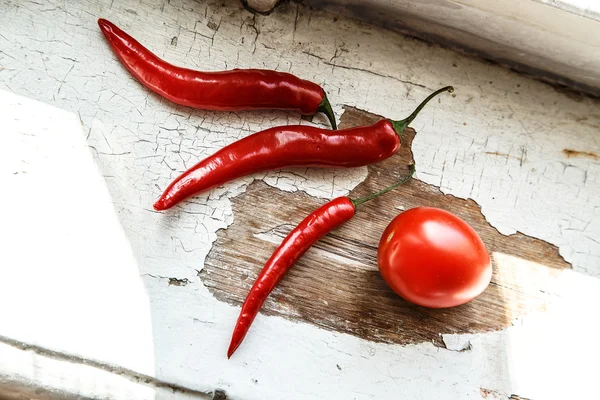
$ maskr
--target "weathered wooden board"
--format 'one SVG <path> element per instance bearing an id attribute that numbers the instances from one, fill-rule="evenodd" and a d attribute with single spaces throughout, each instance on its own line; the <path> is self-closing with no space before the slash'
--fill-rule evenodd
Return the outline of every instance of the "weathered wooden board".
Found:
<path id="1" fill-rule="evenodd" d="M 429 0 L 425 2 L 415 2 L 408 0 L 303 0 L 304 4 L 379 24 L 432 42 L 438 43 L 489 59 L 530 74 L 539 79 L 544 79 L 580 89 L 596 95 L 600 94 L 600 74 L 596 68 L 600 63 L 600 7 L 596 0 L 504 0 L 496 3 L 483 0 Z"/>
<path id="2" fill-rule="evenodd" d="M 7 380 L 85 398 L 162 398 L 175 389 L 181 398 L 206 398 L 208 393 L 226 393 L 230 399 L 397 399 L 399 394 L 408 399 L 509 399 L 512 394 L 535 399 L 588 398 L 597 391 L 595 369 L 585 362 L 600 359 L 594 336 L 600 329 L 600 319 L 594 311 L 600 300 L 600 175 L 598 130 L 600 119 L 598 100 L 562 91 L 510 71 L 381 28 L 287 2 L 269 16 L 252 15 L 235 0 L 102 0 L 33 2 L 0 0 L 0 186 L 14 195 L 0 196 L 2 247 L 0 259 L 0 387 Z M 255 67 L 290 72 L 322 84 L 347 126 L 368 121 L 358 109 L 393 118 L 403 118 L 431 90 L 452 83 L 457 97 L 443 96 L 426 108 L 413 124 L 418 133 L 410 146 L 419 171 L 411 184 L 361 209 L 354 220 L 323 240 L 290 273 L 254 325 L 244 344 L 229 361 L 225 354 L 241 301 L 257 271 L 287 230 L 318 205 L 335 196 L 366 193 L 397 178 L 411 155 L 406 153 L 374 168 L 277 171 L 240 179 L 196 197 L 167 213 L 155 213 L 150 206 L 171 179 L 197 160 L 250 133 L 276 125 L 295 123 L 327 125 L 321 117 L 309 123 L 293 112 L 217 113 L 179 107 L 146 90 L 121 66 L 97 28 L 97 17 L 109 18 L 173 64 L 208 70 Z M 379 230 L 401 208 L 426 202 L 451 209 L 468 219 L 486 238 L 498 272 L 483 302 L 452 310 L 456 323 L 441 311 L 427 314 L 399 300 L 378 279 L 374 259 Z M 242 239 L 257 251 L 240 250 L 247 259 L 228 264 L 216 258 Z M 348 293 L 354 276 L 370 292 Z M 364 318 L 365 326 L 344 325 L 341 316 Z M 374 311 L 404 323 L 396 331 Z M 238 268 L 248 278 L 235 277 L 225 268 Z M 320 268 L 328 285 L 313 281 Z M 557 256 L 557 249 L 572 269 Z"/>
<path id="3" fill-rule="evenodd" d="M 515 319 L 533 310 L 543 310 L 547 301 L 553 294 L 548 287 L 549 280 L 561 269 L 571 267 L 559 254 L 555 246 L 519 233 L 507 236 L 501 234 L 486 221 L 477 203 L 441 193 L 438 187 L 413 179 L 392 193 L 361 206 L 353 219 L 324 238 L 308 251 L 271 295 L 263 308 L 264 313 L 312 323 L 323 328 L 351 334 L 370 340 L 401 344 L 430 341 L 443 346 L 441 334 L 484 332 L 506 328 Z M 492 255 L 494 273 L 491 285 L 482 295 L 466 305 L 449 309 L 434 310 L 416 306 L 402 299 L 389 289 L 377 271 L 377 246 L 384 228 L 400 211 L 419 206 L 439 207 L 454 213 L 472 225 L 483 239 Z M 221 300 L 240 305 L 265 262 L 287 233 L 306 215 L 323 204 L 323 200 L 311 197 L 302 192 L 286 193 L 260 182 L 253 182 L 246 191 L 232 201 L 236 220 L 226 230 L 218 231 L 218 238 L 207 257 L 204 268 L 199 274 L 204 284 Z M 348 194 L 352 198 L 357 198 L 386 187 L 407 173 L 407 165 L 414 162 L 411 147 L 415 132 L 407 129 L 401 149 L 394 157 L 369 167 L 369 177 Z M 382 117 L 349 107 L 342 116 L 341 127 L 350 127 L 371 124 Z"/>

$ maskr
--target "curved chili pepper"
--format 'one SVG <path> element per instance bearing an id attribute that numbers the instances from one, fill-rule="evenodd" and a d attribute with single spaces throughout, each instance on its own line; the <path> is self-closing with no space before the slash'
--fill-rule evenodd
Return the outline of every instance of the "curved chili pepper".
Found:
<path id="1" fill-rule="evenodd" d="M 235 326 L 227 355 L 229 359 L 240 345 L 259 311 L 267 297 L 288 271 L 305 252 L 319 239 L 337 227 L 351 219 L 355 215 L 356 206 L 380 196 L 398 187 L 410 179 L 414 173 L 415 169 L 414 164 L 410 166 L 409 175 L 398 182 L 380 191 L 359 199 L 353 200 L 345 196 L 336 198 L 323 205 L 308 216 L 295 228 L 289 233 L 266 263 L 256 280 L 242 306 L 241 311 Z"/>
<path id="2" fill-rule="evenodd" d="M 403 132 L 425 105 L 429 101 L 438 94 L 445 91 L 453 91 L 452 87 L 448 86 L 434 92 L 423 101 L 408 118 L 398 121 L 383 119 L 373 125 L 334 131 L 299 125 L 275 127 L 248 136 L 227 146 L 193 166 L 178 177 L 170 184 L 154 205 L 155 210 L 165 210 L 191 196 L 218 186 L 237 178 L 263 171 L 295 166 L 346 167 L 357 167 L 372 164 L 392 156 L 399 148 Z"/>
<path id="3" fill-rule="evenodd" d="M 206 110 L 228 111 L 268 109 L 291 110 L 306 115 L 313 115 L 321 111 L 327 116 L 333 129 L 337 128 L 334 114 L 325 92 L 319 85 L 299 78 L 291 74 L 268 70 L 250 69 L 238 69 L 214 72 L 202 72 L 175 66 L 159 58 L 129 35 L 107 20 L 99 19 L 98 24 L 115 53 L 128 70 L 145 86 L 162 96 L 178 104 Z"/>

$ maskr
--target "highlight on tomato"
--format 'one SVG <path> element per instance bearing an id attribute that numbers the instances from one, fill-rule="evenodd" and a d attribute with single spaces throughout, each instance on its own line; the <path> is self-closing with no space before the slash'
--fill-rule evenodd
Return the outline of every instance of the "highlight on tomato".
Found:
<path id="1" fill-rule="evenodd" d="M 378 249 L 378 266 L 381 274 L 385 281 L 398 295 L 415 304 L 431 308 L 444 308 L 456 306 L 469 302 L 483 292 L 489 284 L 492 276 L 492 268 L 489 254 L 482 240 L 472 227 L 454 214 L 438 208 L 418 207 L 403 212 L 394 218 L 386 228 L 381 238 Z"/>

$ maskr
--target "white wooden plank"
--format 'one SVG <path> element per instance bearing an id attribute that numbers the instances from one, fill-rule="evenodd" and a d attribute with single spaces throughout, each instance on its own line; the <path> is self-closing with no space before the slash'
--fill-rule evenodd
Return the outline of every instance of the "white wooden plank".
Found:
<path id="1" fill-rule="evenodd" d="M 120 368 L 109 368 L 105 366 L 90 365 L 89 361 L 79 360 L 59 354 L 46 352 L 39 348 L 23 347 L 16 344 L 0 343 L 0 359 L 4 362 L 0 363 L 0 398 L 7 400 L 18 400 L 29 399 L 44 400 L 59 399 L 63 400 L 120 398 L 125 399 L 143 399 L 204 400 L 213 398 L 212 394 L 195 393 L 175 387 L 164 386 L 150 377 L 124 373 Z"/>
<path id="2" fill-rule="evenodd" d="M 597 68 L 600 63 L 600 4 L 595 0 L 505 0 L 497 1 L 475 0 L 430 0 L 423 2 L 415 2 L 408 0 L 304 0 L 305 4 L 378 24 L 465 51 L 517 68 L 525 72 L 543 76 L 555 82 L 578 87 L 596 95 L 600 92 L 600 73 Z"/>
<path id="3" fill-rule="evenodd" d="M 482 388 L 505 398 L 512 393 L 535 398 L 573 397 L 596 390 L 586 361 L 600 357 L 590 335 L 598 330 L 598 317 L 588 312 L 597 302 L 600 267 L 599 163 L 591 158 L 565 158 L 563 148 L 598 152 L 599 101 L 562 94 L 548 86 L 495 67 L 367 25 L 343 19 L 331 24 L 334 16 L 289 5 L 270 17 L 254 16 L 233 3 L 183 1 L 63 2 L 5 2 L 0 15 L 0 124 L 3 128 L 0 177 L 4 195 L 0 197 L 3 243 L 8 244 L 0 256 L 0 336 L 122 368 L 200 392 L 222 388 L 233 398 L 255 399 L 338 398 L 482 398 Z M 269 126 L 300 121 L 293 113 L 209 113 L 175 106 L 146 91 L 121 67 L 97 28 L 96 18 L 108 17 L 172 63 L 210 70 L 239 67 L 263 67 L 292 72 L 325 85 L 339 117 L 344 103 L 391 117 L 402 118 L 432 89 L 447 84 L 456 85 L 456 97 L 442 97 L 413 123 L 419 133 L 413 145 L 420 179 L 440 186 L 444 192 L 476 200 L 491 223 L 504 233 L 519 231 L 555 243 L 574 268 L 559 278 L 552 309 L 526 317 L 506 331 L 448 338 L 450 351 L 423 344 L 405 347 L 377 344 L 272 317 L 260 316 L 243 346 L 229 362 L 224 354 L 238 309 L 216 301 L 197 278 L 217 231 L 234 221 L 229 201 L 252 179 L 239 180 L 194 199 L 177 212 L 155 214 L 150 206 L 172 177 L 199 158 L 240 137 Z M 285 190 L 301 190 L 324 199 L 345 193 L 365 177 L 365 169 L 262 174 L 256 177 Z M 188 279 L 186 286 L 169 286 L 169 278 Z M 454 352 L 470 340 L 472 351 Z M 127 398 L 115 390 L 111 398 Z"/>

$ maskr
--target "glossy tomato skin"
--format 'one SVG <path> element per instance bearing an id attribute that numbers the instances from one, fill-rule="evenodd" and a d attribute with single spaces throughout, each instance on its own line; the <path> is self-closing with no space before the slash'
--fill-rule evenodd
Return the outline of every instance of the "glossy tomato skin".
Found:
<path id="1" fill-rule="evenodd" d="M 412 303 L 431 308 L 445 308 L 463 304 L 471 300 L 483 292 L 491 280 L 492 270 L 490 258 L 484 243 L 472 227 L 455 215 L 437 208 L 421 207 L 408 210 L 400 214 L 391 221 L 382 235 L 378 250 L 378 264 L 380 272 L 387 284 L 399 295 Z"/>

